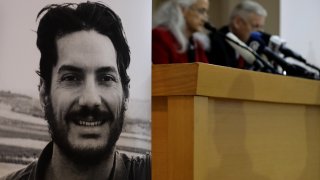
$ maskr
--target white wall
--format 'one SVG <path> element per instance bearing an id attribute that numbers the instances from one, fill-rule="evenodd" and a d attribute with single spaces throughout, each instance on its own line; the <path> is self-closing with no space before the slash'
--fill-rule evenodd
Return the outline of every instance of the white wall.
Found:
<path id="1" fill-rule="evenodd" d="M 287 41 L 287 46 L 303 55 L 307 60 L 311 64 L 313 64 L 320 68 L 320 0 L 281 0 L 280 7 L 280 36 Z"/>

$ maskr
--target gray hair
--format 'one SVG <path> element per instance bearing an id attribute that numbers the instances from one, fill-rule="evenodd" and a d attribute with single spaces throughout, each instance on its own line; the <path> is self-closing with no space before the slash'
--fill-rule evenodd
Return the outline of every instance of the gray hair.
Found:
<path id="1" fill-rule="evenodd" d="M 267 16 L 267 12 L 265 8 L 263 6 L 256 2 L 247 0 L 245 1 L 243 1 L 236 6 L 231 13 L 230 19 L 231 21 L 234 17 L 239 16 L 245 19 L 248 19 L 248 16 L 253 13 L 254 13 L 260 16 L 265 17 Z"/>
<path id="2" fill-rule="evenodd" d="M 153 27 L 160 26 L 164 26 L 168 28 L 177 40 L 181 47 L 180 51 L 185 52 L 187 48 L 188 42 L 188 41 L 184 33 L 186 26 L 186 24 L 181 8 L 188 8 L 198 0 L 168 0 L 162 4 L 156 13 L 153 19 Z"/>

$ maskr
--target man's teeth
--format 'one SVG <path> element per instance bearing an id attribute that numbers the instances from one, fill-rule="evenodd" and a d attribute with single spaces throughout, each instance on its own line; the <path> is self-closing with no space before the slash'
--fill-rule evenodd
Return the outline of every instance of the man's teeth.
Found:
<path id="1" fill-rule="evenodd" d="M 78 125 L 83 126 L 98 126 L 102 124 L 102 121 L 96 121 L 92 122 L 91 120 L 91 122 L 85 121 L 80 121 L 82 120 L 78 121 Z"/>

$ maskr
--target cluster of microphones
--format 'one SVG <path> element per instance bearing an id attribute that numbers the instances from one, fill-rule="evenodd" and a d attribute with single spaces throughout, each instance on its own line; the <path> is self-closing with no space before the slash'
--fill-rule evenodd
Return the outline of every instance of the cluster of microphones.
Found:
<path id="1" fill-rule="evenodd" d="M 247 43 L 243 42 L 238 38 L 231 32 L 225 34 L 221 33 L 214 27 L 209 23 L 205 23 L 204 27 L 208 30 L 224 37 L 228 43 L 238 54 L 242 56 L 245 61 L 252 66 L 252 70 L 284 75 L 291 76 L 306 78 L 311 79 L 320 79 L 320 69 L 313 65 L 308 63 L 306 59 L 304 58 L 298 53 L 292 50 L 287 47 L 285 41 L 276 35 L 271 35 L 267 33 L 258 31 L 251 33 L 250 37 Z"/>

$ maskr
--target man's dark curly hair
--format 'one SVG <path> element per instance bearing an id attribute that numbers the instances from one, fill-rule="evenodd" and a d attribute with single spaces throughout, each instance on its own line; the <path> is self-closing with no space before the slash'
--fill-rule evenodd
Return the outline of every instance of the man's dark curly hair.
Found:
<path id="1" fill-rule="evenodd" d="M 115 12 L 108 7 L 100 3 L 94 2 L 85 2 L 80 4 L 68 3 L 59 5 L 55 4 L 44 7 L 38 14 L 37 19 L 40 18 L 40 20 L 37 32 L 37 46 L 41 53 L 40 62 L 40 70 L 37 72 L 44 81 L 46 89 L 46 93 L 49 93 L 51 85 L 52 71 L 53 67 L 57 64 L 57 39 L 74 32 L 84 30 L 94 30 L 97 32 L 110 38 L 115 48 L 117 57 L 117 67 L 120 74 L 121 81 L 123 88 L 124 95 L 126 99 L 129 97 L 129 85 L 130 79 L 127 73 L 127 69 L 130 63 L 130 52 L 120 18 Z"/>

